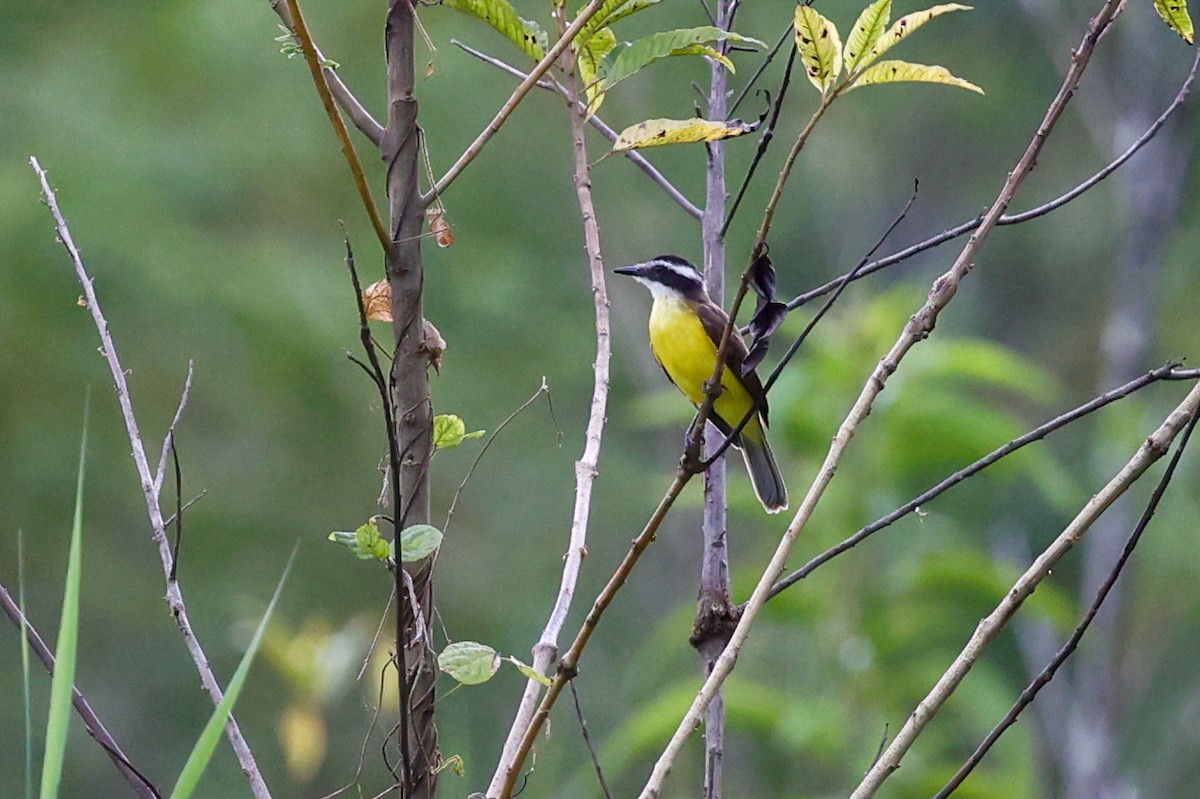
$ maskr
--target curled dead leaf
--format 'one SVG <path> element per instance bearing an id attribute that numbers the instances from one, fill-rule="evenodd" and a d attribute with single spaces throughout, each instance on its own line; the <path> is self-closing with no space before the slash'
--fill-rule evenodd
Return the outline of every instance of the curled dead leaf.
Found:
<path id="1" fill-rule="evenodd" d="M 393 321 L 390 285 L 386 278 L 375 282 L 364 290 L 362 300 L 364 312 L 368 320 L 389 322 Z"/>
<path id="2" fill-rule="evenodd" d="M 428 210 L 427 215 L 430 231 L 439 247 L 444 248 L 451 246 L 454 242 L 454 235 L 445 217 L 445 213 L 444 209 L 438 208 Z"/>

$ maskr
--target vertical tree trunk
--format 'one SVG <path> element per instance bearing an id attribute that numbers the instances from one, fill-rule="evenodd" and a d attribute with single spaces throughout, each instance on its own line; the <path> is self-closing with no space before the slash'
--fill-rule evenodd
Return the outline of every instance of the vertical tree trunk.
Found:
<path id="1" fill-rule="evenodd" d="M 725 459 L 721 458 L 706 471 L 703 531 L 703 552 L 697 614 L 691 641 L 700 655 L 705 678 L 709 674 L 728 641 L 736 620 L 731 594 L 727 541 L 727 504 Z M 723 141 L 707 144 L 706 201 L 702 221 L 703 266 L 708 290 L 715 303 L 724 304 L 725 243 L 722 233 L 727 202 Z M 723 691 L 719 691 L 705 711 L 704 799 L 720 799 L 723 793 L 724 718 Z M 712 61 L 707 113 L 710 120 L 724 120 L 727 114 L 727 90 L 728 74 L 721 64 Z M 707 427 L 705 456 L 709 458 L 723 439 L 710 422 Z M 728 29 L 731 2 L 720 0 L 717 6 L 717 24 Z"/>
<path id="2" fill-rule="evenodd" d="M 388 121 L 380 152 L 387 167 L 387 189 L 390 230 L 395 241 L 385 263 L 392 294 L 396 346 L 391 375 L 395 422 L 399 453 L 399 506 L 392 509 L 398 532 L 407 526 L 430 521 L 428 470 L 432 447 L 432 411 L 428 374 L 429 358 L 423 347 L 423 272 L 421 251 L 424 211 L 418 187 L 419 132 L 415 94 L 414 18 L 411 0 L 389 0 L 385 40 L 388 77 Z M 433 799 L 436 793 L 436 768 L 440 759 L 434 722 L 436 667 L 431 641 L 433 601 L 432 561 L 427 560 L 397 571 L 397 665 L 403 669 L 401 698 L 400 747 L 409 754 L 401 770 L 400 795 L 413 799 Z"/>

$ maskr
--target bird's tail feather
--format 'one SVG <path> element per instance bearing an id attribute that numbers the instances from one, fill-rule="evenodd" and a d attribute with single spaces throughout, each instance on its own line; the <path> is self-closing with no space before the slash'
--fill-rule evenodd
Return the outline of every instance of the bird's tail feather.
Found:
<path id="1" fill-rule="evenodd" d="M 788 499 L 786 486 L 765 436 L 755 441 L 752 437 L 743 435 L 740 443 L 743 456 L 756 495 L 768 513 L 777 513 L 788 508 Z"/>

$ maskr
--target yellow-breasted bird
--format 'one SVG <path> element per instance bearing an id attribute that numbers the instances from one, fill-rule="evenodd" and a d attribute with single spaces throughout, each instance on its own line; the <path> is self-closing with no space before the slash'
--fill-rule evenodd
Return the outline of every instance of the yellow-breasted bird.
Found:
<path id="1" fill-rule="evenodd" d="M 692 264 L 677 255 L 662 255 L 640 264 L 615 269 L 615 273 L 632 276 L 650 290 L 653 300 L 649 321 L 649 334 L 652 353 L 668 377 L 697 408 L 704 399 L 706 382 L 712 377 L 716 363 L 717 347 L 728 319 L 726 312 L 709 298 L 702 276 Z M 710 420 L 727 436 L 752 409 L 756 409 L 748 422 L 732 443 L 741 450 L 757 497 L 770 514 L 788 508 L 787 490 L 766 437 L 768 406 L 762 383 L 753 369 L 742 375 L 742 364 L 747 355 L 747 347 L 735 329 L 727 346 L 726 363 L 721 380 L 723 390 L 714 403 Z"/>

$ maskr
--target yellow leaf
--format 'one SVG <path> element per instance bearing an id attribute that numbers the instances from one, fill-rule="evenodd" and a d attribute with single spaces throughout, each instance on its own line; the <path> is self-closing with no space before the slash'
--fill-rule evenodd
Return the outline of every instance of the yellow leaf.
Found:
<path id="1" fill-rule="evenodd" d="M 589 117 L 595 114 L 604 100 L 605 94 L 601 87 L 599 72 L 602 59 L 617 45 L 616 37 L 611 28 L 605 27 L 594 32 L 579 51 L 577 61 L 580 77 L 584 87 L 587 100 L 587 113 Z"/>
<path id="2" fill-rule="evenodd" d="M 892 0 L 876 0 L 862 11 L 848 37 L 844 49 L 844 62 L 847 70 L 853 72 L 885 31 L 889 22 Z"/>
<path id="3" fill-rule="evenodd" d="M 1157 12 L 1170 28 L 1178 34 L 1189 44 L 1194 44 L 1194 28 L 1187 7 L 1186 0 L 1155 0 L 1154 5 Z"/>
<path id="4" fill-rule="evenodd" d="M 745 123 L 740 120 L 731 120 L 727 122 L 718 122 L 699 119 L 684 120 L 650 119 L 627 128 L 620 133 L 611 151 L 616 152 L 662 145 L 713 141 L 741 135 L 755 129 L 757 125 Z"/>
<path id="5" fill-rule="evenodd" d="M 956 3 L 935 6 L 925 10 L 906 15 L 897 20 L 874 44 L 869 52 L 858 62 L 858 68 L 861 69 L 872 63 L 893 47 L 931 19 L 946 13 L 962 10 L 972 10 L 972 7 Z"/>
<path id="6" fill-rule="evenodd" d="M 805 67 L 806 74 L 811 83 L 823 93 L 830 87 L 841 71 L 842 65 L 842 47 L 840 37 L 834 24 L 808 5 L 801 5 L 796 8 L 794 23 L 796 45 Z"/>
<path id="7" fill-rule="evenodd" d="M 853 83 L 848 90 L 868 85 L 897 82 L 925 82 L 936 83 L 959 87 L 982 94 L 983 90 L 974 84 L 956 77 L 943 67 L 918 64 L 895 60 L 881 61 L 865 70 Z"/>
<path id="8" fill-rule="evenodd" d="M 387 279 L 382 279 L 367 287 L 363 292 L 362 303 L 367 320 L 393 322 L 390 286 Z"/>

